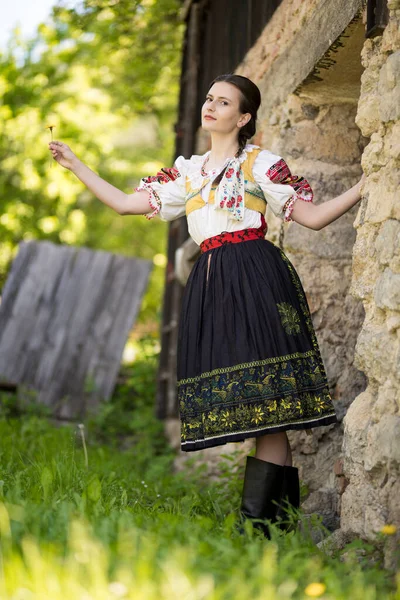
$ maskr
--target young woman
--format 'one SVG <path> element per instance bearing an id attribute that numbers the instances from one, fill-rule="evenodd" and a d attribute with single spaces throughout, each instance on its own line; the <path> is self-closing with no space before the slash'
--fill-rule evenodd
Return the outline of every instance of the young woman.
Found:
<path id="1" fill-rule="evenodd" d="M 267 205 L 281 219 L 319 230 L 340 217 L 359 201 L 363 176 L 358 183 L 341 195 L 318 205 L 313 204 L 313 191 L 305 178 L 292 175 L 283 157 L 246 142 L 255 135 L 257 114 L 261 101 L 260 91 L 252 81 L 238 74 L 220 75 L 212 82 L 201 111 L 202 127 L 211 135 L 211 149 L 203 155 L 179 156 L 172 168 L 164 168 L 155 175 L 143 178 L 133 194 L 126 194 L 102 179 L 79 160 L 65 143 L 55 141 L 48 144 L 57 163 L 71 171 L 104 203 L 122 215 L 143 214 L 149 219 L 157 215 L 168 221 L 187 215 L 189 234 L 200 246 L 201 254 L 192 269 L 184 292 L 179 329 L 177 378 L 181 428 L 181 447 L 183 451 L 193 451 L 251 437 L 256 437 L 256 456 L 247 458 L 240 514 L 245 518 L 275 521 L 282 516 L 284 504 L 299 507 L 299 472 L 293 465 L 286 430 L 325 426 L 337 421 L 306 297 L 298 275 L 284 252 L 265 238 L 267 227 L 264 216 Z M 268 526 L 256 521 L 268 537 Z"/>

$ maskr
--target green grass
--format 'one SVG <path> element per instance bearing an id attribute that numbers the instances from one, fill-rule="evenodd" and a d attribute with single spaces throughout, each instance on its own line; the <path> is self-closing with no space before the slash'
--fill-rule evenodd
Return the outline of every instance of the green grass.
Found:
<path id="1" fill-rule="evenodd" d="M 0 529 L 1 543 L 0 566 L 0 598 L 18 600 L 111 600 L 115 598 L 144 599 L 278 600 L 317 597 L 328 599 L 375 600 L 400 598 L 400 586 L 394 574 L 384 570 L 379 559 L 384 541 L 374 545 L 359 541 L 351 543 L 342 553 L 330 557 L 319 551 L 306 532 L 284 535 L 273 528 L 273 539 L 269 542 L 248 522 L 242 535 L 236 529 L 243 473 L 233 470 L 237 455 L 221 458 L 221 475 L 217 482 L 208 481 L 203 468 L 195 468 L 189 463 L 183 472 L 173 472 L 174 454 L 164 437 L 162 424 L 152 415 L 157 357 L 148 350 L 133 367 L 123 369 L 124 382 L 117 389 L 113 399 L 84 424 L 83 430 L 76 425 L 59 427 L 52 425 L 36 406 L 22 414 L 13 398 L 3 396 L 0 424 Z M 312 583 L 323 583 L 321 590 L 306 587 Z M 87 452 L 87 466 L 82 439 L 83 431 Z"/>

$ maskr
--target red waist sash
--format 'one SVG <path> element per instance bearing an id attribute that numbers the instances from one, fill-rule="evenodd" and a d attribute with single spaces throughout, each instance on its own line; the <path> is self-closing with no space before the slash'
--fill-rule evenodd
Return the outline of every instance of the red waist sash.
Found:
<path id="1" fill-rule="evenodd" d="M 235 243 L 257 239 L 261 239 L 264 238 L 267 230 L 267 226 L 263 215 L 261 215 L 262 226 L 258 228 L 248 228 L 236 231 L 230 232 L 225 231 L 204 240 L 200 245 L 201 254 L 211 249 L 230 243 Z"/>

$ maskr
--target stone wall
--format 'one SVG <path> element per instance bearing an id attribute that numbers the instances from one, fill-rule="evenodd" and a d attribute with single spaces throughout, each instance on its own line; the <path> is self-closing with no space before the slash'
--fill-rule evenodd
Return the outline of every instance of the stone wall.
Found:
<path id="1" fill-rule="evenodd" d="M 371 538 L 386 524 L 400 525 L 400 241 L 400 32 L 400 0 L 389 0 L 390 20 L 382 36 L 366 40 L 362 53 L 364 70 L 356 121 L 364 136 L 371 138 L 363 153 L 362 164 L 367 177 L 362 204 L 355 223 L 357 235 L 353 253 L 353 271 L 351 292 L 355 298 L 362 301 L 365 311 L 365 318 L 356 346 L 355 365 L 368 375 L 368 387 L 354 400 L 345 417 L 344 448 L 344 476 L 349 482 L 342 497 L 341 526 L 344 531 L 352 531 L 361 536 Z M 386 560 L 392 560 L 388 551 Z"/>

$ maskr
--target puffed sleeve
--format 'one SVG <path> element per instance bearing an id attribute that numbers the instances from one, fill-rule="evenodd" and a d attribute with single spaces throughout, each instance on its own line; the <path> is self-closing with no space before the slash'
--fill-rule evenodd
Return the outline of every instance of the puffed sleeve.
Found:
<path id="1" fill-rule="evenodd" d="M 135 188 L 135 192 L 145 189 L 149 192 L 149 202 L 152 212 L 145 215 L 146 219 L 151 219 L 158 214 L 161 219 L 165 221 L 171 221 L 177 219 L 185 214 L 185 199 L 186 195 L 185 182 L 187 165 L 189 161 L 181 155 L 177 157 L 172 168 L 164 167 L 154 176 L 148 176 L 141 179 L 139 186 Z"/>
<path id="2" fill-rule="evenodd" d="M 301 176 L 292 174 L 288 166 L 283 158 L 274 154 L 267 150 L 262 150 L 257 156 L 253 165 L 253 176 L 262 189 L 267 203 L 275 215 L 285 221 L 292 221 L 291 216 L 295 203 L 298 199 L 308 202 L 313 202 L 313 192 L 311 187 L 307 180 Z"/>

